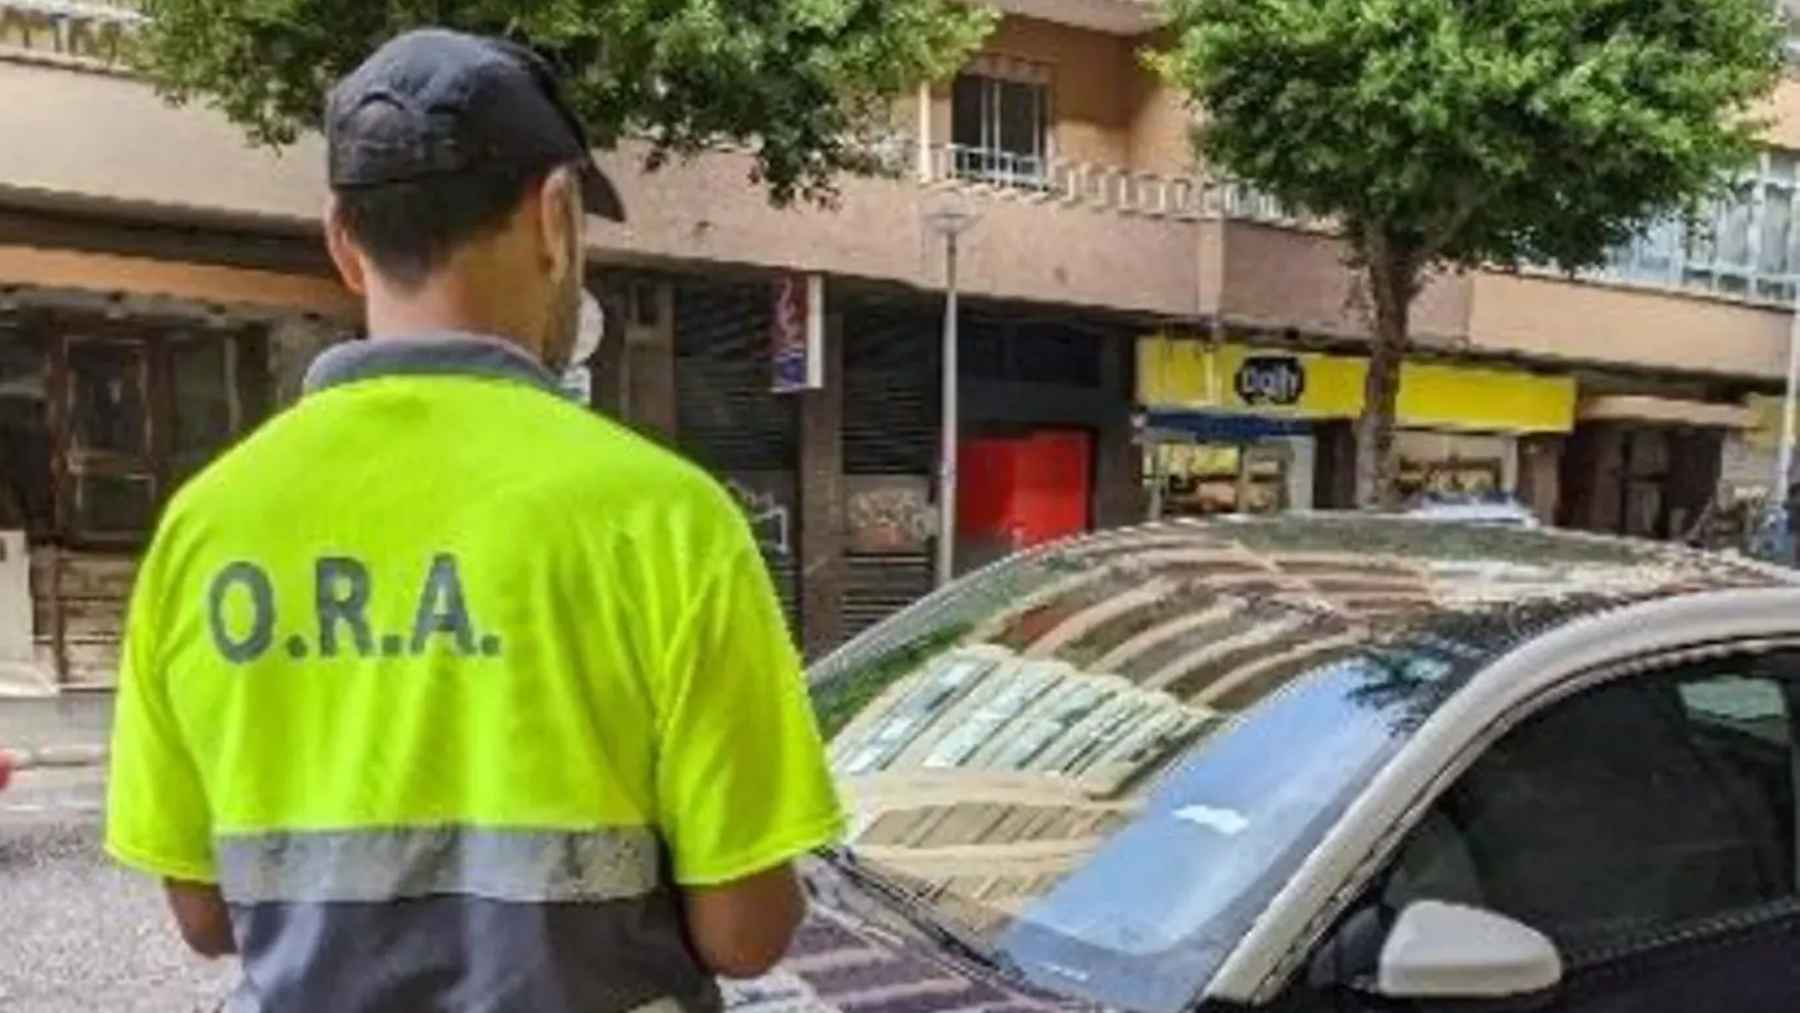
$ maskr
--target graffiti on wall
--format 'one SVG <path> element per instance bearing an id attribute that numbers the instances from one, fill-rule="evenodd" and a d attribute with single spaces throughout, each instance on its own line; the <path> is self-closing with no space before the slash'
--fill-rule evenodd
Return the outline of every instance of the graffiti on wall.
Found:
<path id="1" fill-rule="evenodd" d="M 849 552 L 862 555 L 902 555 L 926 553 L 938 527 L 937 508 L 931 497 L 932 486 L 929 478 L 906 476 L 849 477 L 846 490 L 845 515 Z M 748 519 L 760 547 L 766 555 L 786 557 L 794 553 L 794 479 L 790 473 L 739 473 L 720 477 Z"/>
<path id="2" fill-rule="evenodd" d="M 752 476 L 731 476 L 724 479 L 725 486 L 737 501 L 750 523 L 754 537 L 765 554 L 781 556 L 791 555 L 792 510 L 780 494 Z"/>
<path id="3" fill-rule="evenodd" d="M 931 484 L 928 478 L 905 476 L 849 478 L 846 505 L 850 553 L 873 555 L 917 554 L 925 552 L 938 527 L 936 508 L 931 499 Z"/>

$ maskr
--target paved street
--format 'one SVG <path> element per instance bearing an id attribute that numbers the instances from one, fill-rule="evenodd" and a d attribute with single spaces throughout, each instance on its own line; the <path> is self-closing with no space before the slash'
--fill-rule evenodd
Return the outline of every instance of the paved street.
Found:
<path id="1" fill-rule="evenodd" d="M 99 851 L 100 805 L 103 795 L 99 770 L 49 770 L 27 771 L 0 799 L 0 1009 L 15 1013 L 79 1013 L 125 1011 L 176 1013 L 212 1010 L 229 987 L 233 969 L 230 963 L 211 964 L 188 956 L 167 922 L 160 897 L 153 884 L 121 871 L 102 858 Z"/>

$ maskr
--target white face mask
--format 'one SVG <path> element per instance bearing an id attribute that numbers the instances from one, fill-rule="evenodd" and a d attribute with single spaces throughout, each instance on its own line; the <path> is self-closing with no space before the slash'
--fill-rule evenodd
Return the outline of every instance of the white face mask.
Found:
<path id="1" fill-rule="evenodd" d="M 573 366 L 584 366 L 600 348 L 605 330 L 604 311 L 596 297 L 585 289 L 582 294 L 579 325 L 575 344 L 570 361 Z"/>
<path id="2" fill-rule="evenodd" d="M 588 362 L 600 347 L 604 334 L 604 312 L 598 300 L 585 289 L 582 293 L 579 325 L 569 364 L 561 378 L 563 390 L 571 399 L 585 404 L 591 396 L 591 377 Z"/>

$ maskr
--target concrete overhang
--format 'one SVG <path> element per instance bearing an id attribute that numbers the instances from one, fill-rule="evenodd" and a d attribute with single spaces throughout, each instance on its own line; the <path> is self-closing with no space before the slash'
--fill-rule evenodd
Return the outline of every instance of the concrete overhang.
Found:
<path id="1" fill-rule="evenodd" d="M 1163 19 L 1156 5 L 1145 0 L 989 0 L 989 5 L 1002 12 L 1115 35 L 1134 36 L 1152 31 L 1161 26 Z"/>
<path id="2" fill-rule="evenodd" d="M 1739 405 L 1689 401 L 1648 396 L 1608 396 L 1585 399 L 1579 403 L 1577 415 L 1581 422 L 1611 421 L 1743 430 L 1755 429 L 1759 423 L 1756 414 L 1751 408 Z"/>

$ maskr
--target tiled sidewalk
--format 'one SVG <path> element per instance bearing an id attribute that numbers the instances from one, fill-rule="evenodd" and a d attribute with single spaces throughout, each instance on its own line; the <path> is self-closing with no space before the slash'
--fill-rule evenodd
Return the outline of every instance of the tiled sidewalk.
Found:
<path id="1" fill-rule="evenodd" d="M 60 767 L 97 765 L 103 762 L 111 724 L 112 696 L 104 693 L 84 693 L 49 699 L 0 699 L 0 750 L 11 753 L 27 767 Z"/>

